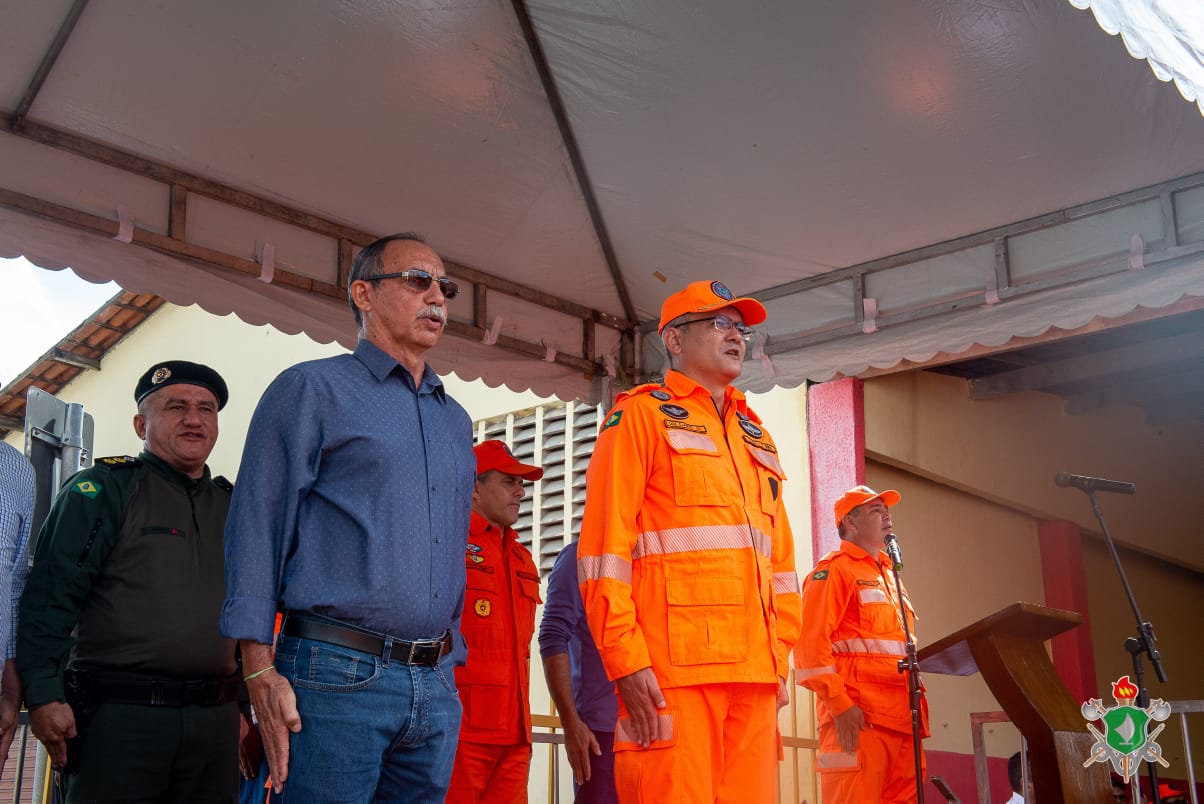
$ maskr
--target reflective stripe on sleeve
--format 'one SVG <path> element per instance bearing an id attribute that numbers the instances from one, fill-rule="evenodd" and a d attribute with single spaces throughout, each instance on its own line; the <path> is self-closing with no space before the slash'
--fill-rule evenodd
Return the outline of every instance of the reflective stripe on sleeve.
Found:
<path id="1" fill-rule="evenodd" d="M 645 532 L 638 535 L 631 557 L 633 561 L 652 555 L 662 555 L 693 551 L 754 548 L 767 558 L 771 557 L 772 543 L 768 536 L 756 530 L 751 531 L 746 524 L 684 527 Z"/>
<path id="2" fill-rule="evenodd" d="M 851 638 L 842 640 L 837 640 L 832 643 L 833 651 L 838 653 L 855 654 L 878 654 L 902 657 L 906 655 L 905 642 L 900 640 Z"/>
<path id="3" fill-rule="evenodd" d="M 577 563 L 578 575 L 578 582 L 582 583 L 599 580 L 603 578 L 610 578 L 630 585 L 632 581 L 632 570 L 630 561 L 620 556 L 612 554 L 604 554 L 600 556 L 579 556 Z"/>
<path id="4" fill-rule="evenodd" d="M 831 674 L 836 674 L 836 667 L 833 665 L 809 668 L 795 668 L 795 676 L 796 680 L 800 680 L 820 675 Z"/>
<path id="5" fill-rule="evenodd" d="M 861 603 L 863 604 L 883 602 L 889 602 L 885 592 L 879 588 L 868 588 L 860 590 L 859 594 Z"/>
<path id="6" fill-rule="evenodd" d="M 858 761 L 856 753 L 833 752 L 829 753 L 819 752 L 817 755 L 817 764 L 819 768 L 828 768 L 828 769 L 857 767 Z"/>
<path id="7" fill-rule="evenodd" d="M 800 591 L 798 578 L 795 572 L 774 573 L 772 584 L 773 591 L 777 594 L 784 594 L 797 593 Z"/>

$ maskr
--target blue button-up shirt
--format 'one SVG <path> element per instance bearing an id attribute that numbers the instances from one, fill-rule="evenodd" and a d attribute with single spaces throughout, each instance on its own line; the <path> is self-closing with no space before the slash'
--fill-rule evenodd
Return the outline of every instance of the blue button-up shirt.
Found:
<path id="1" fill-rule="evenodd" d="M 266 390 L 252 418 L 225 531 L 226 596 L 220 628 L 225 636 L 271 644 L 276 609 L 311 613 L 407 640 L 436 638 L 451 628 L 458 633 L 465 588 L 464 560 L 475 471 L 471 421 L 464 409 L 447 395 L 439 378 L 428 366 L 417 389 L 409 371 L 376 346 L 362 339 L 354 353 L 300 364 L 283 372 Z"/>
<path id="2" fill-rule="evenodd" d="M 35 472 L 29 461 L 19 450 L 0 441 L 0 606 L 8 606 L 0 612 L 0 646 L 4 650 L 3 660 L 12 659 L 15 654 L 16 629 L 18 606 L 29 569 L 28 551 L 35 500 Z"/>

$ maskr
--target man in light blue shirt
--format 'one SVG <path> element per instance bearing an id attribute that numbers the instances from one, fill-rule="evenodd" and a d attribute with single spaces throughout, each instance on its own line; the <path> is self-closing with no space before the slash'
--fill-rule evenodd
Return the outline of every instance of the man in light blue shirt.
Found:
<path id="1" fill-rule="evenodd" d="M 461 711 L 454 684 L 453 663 L 466 655 L 459 627 L 465 587 L 464 555 L 475 472 L 471 422 L 423 358 L 439 339 L 447 323 L 447 300 L 458 292 L 438 255 L 414 235 L 393 235 L 370 244 L 356 258 L 349 274 L 348 296 L 361 335 L 355 353 L 301 364 L 284 371 L 267 389 L 252 418 L 226 530 L 227 597 L 220 624 L 223 634 L 240 640 L 247 683 L 279 801 L 442 801 L 454 761 Z M 276 610 L 286 613 L 273 659 L 271 647 Z"/>
<path id="2" fill-rule="evenodd" d="M 0 643 L 5 653 L 0 689 L 0 772 L 2 772 L 16 729 L 21 696 L 19 677 L 14 664 L 18 605 L 29 569 L 28 549 L 35 498 L 35 478 L 33 466 L 22 453 L 7 443 L 0 442 L 0 606 L 7 606 L 0 613 Z"/>

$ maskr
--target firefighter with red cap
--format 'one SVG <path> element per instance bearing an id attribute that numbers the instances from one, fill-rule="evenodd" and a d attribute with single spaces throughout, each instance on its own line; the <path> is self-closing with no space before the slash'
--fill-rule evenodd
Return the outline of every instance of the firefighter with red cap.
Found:
<path id="1" fill-rule="evenodd" d="M 784 505 L 784 475 L 776 446 L 742 393 L 730 384 L 740 375 L 752 326 L 765 321 L 766 309 L 754 298 L 736 298 L 722 282 L 702 280 L 668 297 L 661 308 L 660 333 L 671 364 L 662 383 L 640 386 L 621 394 L 602 426 L 588 470 L 586 502 L 578 552 L 578 570 L 588 622 L 608 676 L 615 681 L 621 702 L 615 732 L 615 782 L 620 801 L 773 802 L 778 758 L 776 710 L 787 700 L 788 655 L 798 634 L 800 611 L 792 536 Z"/>
<path id="2" fill-rule="evenodd" d="M 915 802 L 916 774 L 908 679 L 897 664 L 906 656 L 906 640 L 892 562 L 883 549 L 885 537 L 893 531 L 890 510 L 902 497 L 895 489 L 879 492 L 862 485 L 846 491 L 835 503 L 834 514 L 841 545 L 820 560 L 802 586 L 803 629 L 795 649 L 796 681 L 815 693 L 819 723 L 818 765 L 824 802 Z M 902 596 L 910 631 L 914 634 L 914 611 L 904 589 Z M 927 703 L 921 698 L 921 736 L 928 736 Z"/>
<path id="3" fill-rule="evenodd" d="M 530 654 L 536 607 L 540 603 L 538 571 L 529 550 L 520 543 L 513 527 L 519 516 L 520 504 L 526 493 L 524 481 L 536 481 L 544 475 L 540 467 L 519 462 L 504 442 L 490 439 L 476 446 L 477 476 L 472 499 L 470 529 L 465 556 L 467 581 L 462 631 L 468 646 L 467 666 L 456 667 L 456 682 L 463 706 L 460 735 L 447 801 L 453 804 L 526 802 L 532 738 L 529 698 Z"/>

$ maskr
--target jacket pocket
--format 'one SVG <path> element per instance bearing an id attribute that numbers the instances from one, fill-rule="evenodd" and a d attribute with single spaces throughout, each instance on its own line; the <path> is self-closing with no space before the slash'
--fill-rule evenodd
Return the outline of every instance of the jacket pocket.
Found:
<path id="1" fill-rule="evenodd" d="M 679 506 L 714 505 L 724 504 L 725 496 L 719 480 L 727 476 L 721 462 L 719 449 L 710 435 L 688 431 L 668 429 L 664 434 L 668 445 L 673 476 L 675 503 Z"/>
<path id="2" fill-rule="evenodd" d="M 666 580 L 667 622 L 670 658 L 674 665 L 714 664 L 745 661 L 749 651 L 749 636 L 745 613 L 745 588 L 741 578 L 705 576 Z"/>

